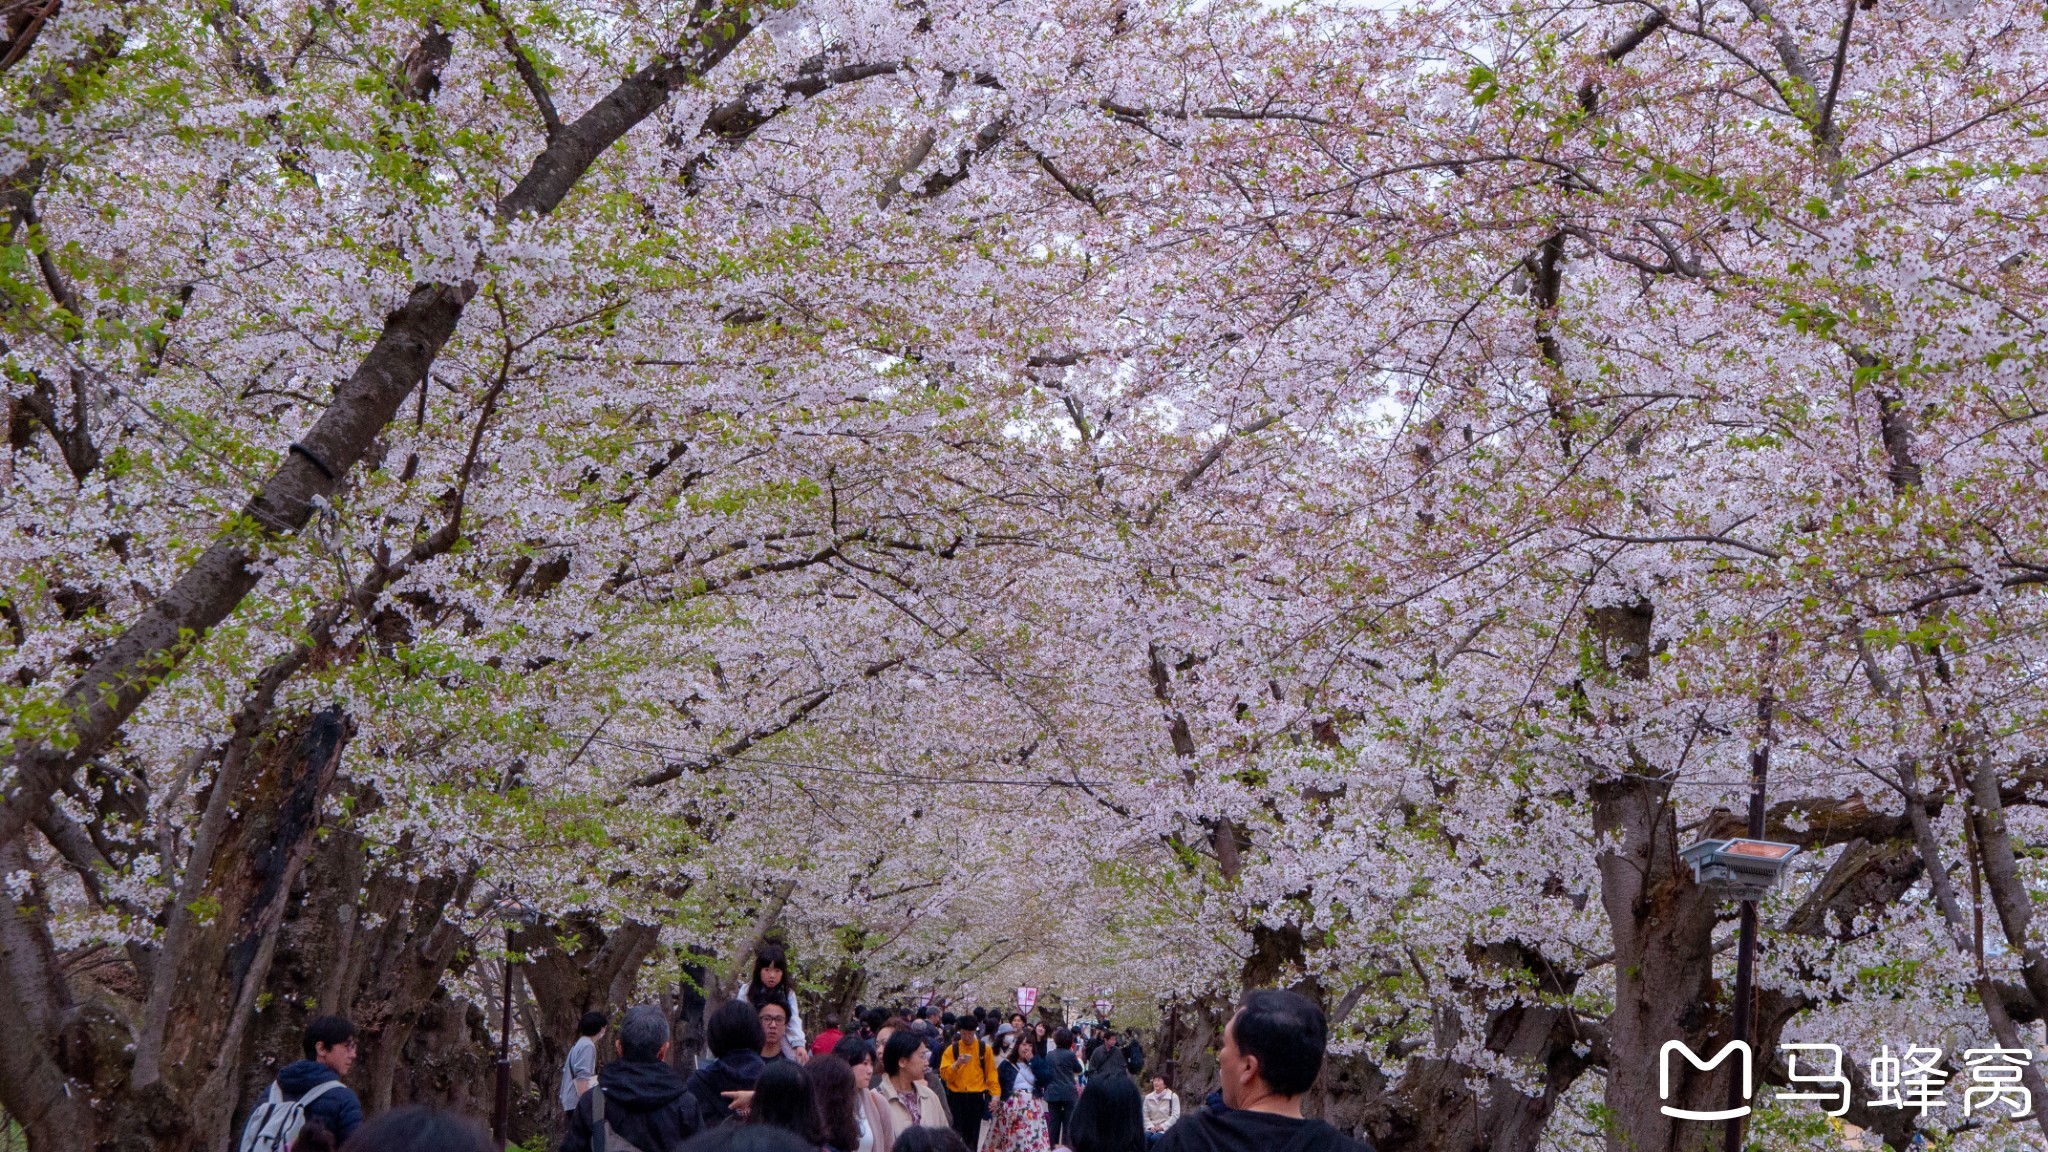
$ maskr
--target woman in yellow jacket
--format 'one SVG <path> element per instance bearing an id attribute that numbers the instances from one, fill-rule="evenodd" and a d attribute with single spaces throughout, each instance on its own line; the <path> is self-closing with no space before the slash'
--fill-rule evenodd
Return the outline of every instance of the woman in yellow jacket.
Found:
<path id="1" fill-rule="evenodd" d="M 988 1104 L 1001 1092 L 993 1046 L 979 1036 L 972 1017 L 968 1017 L 962 1024 L 953 1041 L 943 1050 L 940 1060 L 940 1075 L 946 1087 L 954 1130 L 960 1134 L 969 1152 L 976 1150 Z"/>

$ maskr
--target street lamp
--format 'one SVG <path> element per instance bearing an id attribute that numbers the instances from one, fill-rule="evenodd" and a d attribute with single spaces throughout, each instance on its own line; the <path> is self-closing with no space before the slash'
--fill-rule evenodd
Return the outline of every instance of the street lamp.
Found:
<path id="1" fill-rule="evenodd" d="M 1105 996 L 1095 1000 L 1093 1004 L 1099 1020 L 1107 1022 L 1112 1006 L 1112 1000 Z"/>
<path id="2" fill-rule="evenodd" d="M 1757 903 L 1781 878 L 1798 846 L 1763 839 L 1767 820 L 1766 795 L 1776 697 L 1768 684 L 1756 700 L 1760 739 L 1751 754 L 1751 775 L 1746 837 L 1702 841 L 1683 850 L 1680 855 L 1692 867 L 1696 881 L 1740 902 L 1741 908 L 1733 1027 L 1733 1041 L 1747 1046 L 1750 1039 L 1758 929 Z M 1741 1078 L 1731 1075 L 1727 1097 L 1730 1117 L 1724 1129 L 1723 1152 L 1741 1152 L 1742 1115 L 1746 1110 Z M 1778 644 L 1775 632 L 1766 636 L 1765 667 L 1775 665 Z"/>
<path id="3" fill-rule="evenodd" d="M 1790 844 L 1745 838 L 1703 840 L 1681 851 L 1680 857 L 1692 867 L 1696 882 L 1716 889 L 1729 899 L 1752 902 L 1762 899 L 1783 875 L 1798 847 Z"/>
<path id="4" fill-rule="evenodd" d="M 510 1094 L 510 1066 L 509 1043 L 511 1031 L 514 969 L 513 962 L 513 934 L 518 928 L 535 926 L 540 918 L 538 911 L 527 905 L 508 897 L 497 901 L 491 907 L 492 917 L 502 926 L 505 936 L 505 955 L 503 963 L 503 993 L 500 1048 L 498 1059 L 492 1127 L 494 1140 L 500 1148 L 505 1146 L 508 1137 Z"/>

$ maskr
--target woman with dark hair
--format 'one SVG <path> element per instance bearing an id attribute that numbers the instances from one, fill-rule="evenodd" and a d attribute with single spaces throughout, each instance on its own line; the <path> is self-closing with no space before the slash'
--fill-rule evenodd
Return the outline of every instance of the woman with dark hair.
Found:
<path id="1" fill-rule="evenodd" d="M 779 944 L 769 942 L 761 945 L 756 954 L 752 977 L 741 989 L 737 998 L 750 1004 L 757 1010 L 765 1003 L 778 1003 L 786 1009 L 788 1016 L 782 1043 L 785 1056 L 799 1063 L 803 1062 L 806 1050 L 805 1036 L 784 948 Z"/>
<path id="2" fill-rule="evenodd" d="M 700 1134 L 680 1145 L 676 1152 L 813 1152 L 799 1138 L 779 1128 L 762 1125 L 720 1126 Z"/>
<path id="3" fill-rule="evenodd" d="M 1074 1152 L 1146 1152 L 1142 1094 L 1130 1075 L 1119 1071 L 1092 1078 L 1074 1108 L 1068 1128 L 1068 1147 Z"/>
<path id="4" fill-rule="evenodd" d="M 1046 1105 L 1040 1097 L 1033 1062 L 1035 1048 L 1029 1033 L 1019 1032 L 1011 1036 L 998 1067 L 1001 1096 L 994 1110 L 993 1127 L 984 1152 L 1047 1152 L 1049 1146 Z"/>
<path id="5" fill-rule="evenodd" d="M 706 1041 L 713 1059 L 697 1067 L 683 1089 L 693 1106 L 696 1119 L 690 1130 L 699 1131 L 727 1120 L 736 1104 L 744 1111 L 749 1097 L 765 1067 L 759 1052 L 765 1041 L 757 1012 L 749 1003 L 735 1000 L 714 1008 L 705 1023 Z"/>
<path id="6" fill-rule="evenodd" d="M 822 1148 L 825 1138 L 811 1079 L 804 1066 L 784 1061 L 776 1061 L 765 1066 L 754 1087 L 746 1122 L 780 1128 L 797 1136 L 812 1148 Z"/>
<path id="7" fill-rule="evenodd" d="M 842 1038 L 830 1054 L 833 1061 L 846 1064 L 850 1069 L 853 1105 L 859 1131 L 858 1148 L 842 1149 L 838 1152 L 887 1152 L 888 1142 L 884 1137 L 885 1122 L 880 1097 L 871 1090 L 879 1077 L 876 1043 L 861 1037 L 848 1035 Z M 822 1079 L 819 1083 L 822 1102 L 824 1089 Z M 832 1130 L 828 1121 L 828 1137 Z"/>
<path id="8" fill-rule="evenodd" d="M 871 1152 L 872 1134 L 862 1114 L 860 1098 L 867 1094 L 855 1083 L 860 1075 L 844 1061 L 830 1052 L 811 1060 L 805 1067 L 810 1076 L 823 1143 L 828 1152 Z"/>
<path id="9" fill-rule="evenodd" d="M 949 1126 L 942 1128 L 920 1127 L 910 1129 L 899 1135 L 890 1152 L 969 1152 L 963 1140 L 957 1132 Z"/>
<path id="10" fill-rule="evenodd" d="M 496 1152 L 496 1145 L 479 1122 L 455 1112 L 421 1106 L 410 1106 L 389 1111 L 361 1125 L 343 1145 L 343 1152 Z"/>
<path id="11" fill-rule="evenodd" d="M 886 1146 L 893 1148 L 903 1132 L 914 1127 L 951 1128 L 939 1096 L 924 1079 L 930 1065 L 930 1050 L 919 1036 L 908 1030 L 892 1033 L 882 1052 L 884 1079 L 876 1091 L 882 1110 Z"/>

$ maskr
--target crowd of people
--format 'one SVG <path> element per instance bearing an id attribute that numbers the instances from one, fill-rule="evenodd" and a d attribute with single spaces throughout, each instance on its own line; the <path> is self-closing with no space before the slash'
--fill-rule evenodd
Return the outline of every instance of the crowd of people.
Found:
<path id="1" fill-rule="evenodd" d="M 562 1068 L 559 1095 L 565 1118 L 557 1152 L 1086 1152 L 1371 1152 L 1320 1120 L 1303 1118 L 1301 1103 L 1320 1071 L 1327 1039 L 1327 1021 L 1313 1001 L 1288 991 L 1252 991 L 1224 1029 L 1216 1089 L 1189 1111 L 1162 1074 L 1141 1091 L 1146 1056 L 1138 1037 L 1101 1024 L 1073 1029 L 981 1007 L 955 1012 L 925 1004 L 909 1010 L 858 1007 L 848 1019 L 827 1013 L 822 1031 L 807 1040 L 783 951 L 764 946 L 738 996 L 709 1009 L 703 1022 L 706 1055 L 686 1077 L 670 1063 L 669 1015 L 653 1004 L 627 1008 L 615 1025 L 605 1012 L 586 1013 Z M 428 1147 L 462 1152 L 493 1147 L 480 1126 L 450 1113 L 404 1108 L 365 1123 L 360 1102 L 344 1083 L 354 1057 L 354 1031 L 344 1020 L 324 1016 L 307 1027 L 303 1059 L 283 1069 L 247 1120 L 241 1152 L 410 1152 Z"/>

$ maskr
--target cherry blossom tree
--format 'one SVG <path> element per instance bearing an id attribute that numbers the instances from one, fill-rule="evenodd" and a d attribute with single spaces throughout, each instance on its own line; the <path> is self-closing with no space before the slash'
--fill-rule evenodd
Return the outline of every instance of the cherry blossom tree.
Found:
<path id="1" fill-rule="evenodd" d="M 7 764 L 0 827 L 7 884 L 0 1101 L 39 1147 L 215 1146 L 305 1014 L 338 1006 L 376 1023 L 366 1100 L 474 1099 L 416 1055 L 488 1041 L 460 1005 L 521 974 L 541 1059 L 576 1012 L 700 977 L 715 991 L 763 934 L 790 938 L 812 983 L 859 970 L 878 997 L 939 980 L 996 999 L 1015 982 L 1161 998 L 1192 1078 L 1237 989 L 1289 982 L 1325 999 L 1346 1051 L 1319 1105 L 1386 1148 L 1701 1148 L 1721 1133 L 1659 1111 L 1658 1048 L 1672 1038 L 1708 1052 L 1731 1033 L 1732 913 L 1675 860 L 1684 838 L 1741 830 L 1756 749 L 1770 748 L 1766 833 L 1806 849 L 1793 883 L 1768 901 L 1756 1036 L 1771 1080 L 1780 1038 L 2021 1046 L 2048 993 L 2031 907 L 2039 785 L 2039 124 L 2044 28 L 2025 6 L 1782 3 L 1345 6 L 949 5 L 627 6 L 487 3 L 19 6 L 0 65 L 8 138 Z M 1807 1112 L 1761 1112 L 1755 1139 L 1820 1145 Z M 1860 1078 L 1852 1118 L 1903 1147 L 1912 1117 L 1869 1108 Z M 1718 1108 L 1720 1071 L 1680 1076 L 1679 1099 Z"/>

